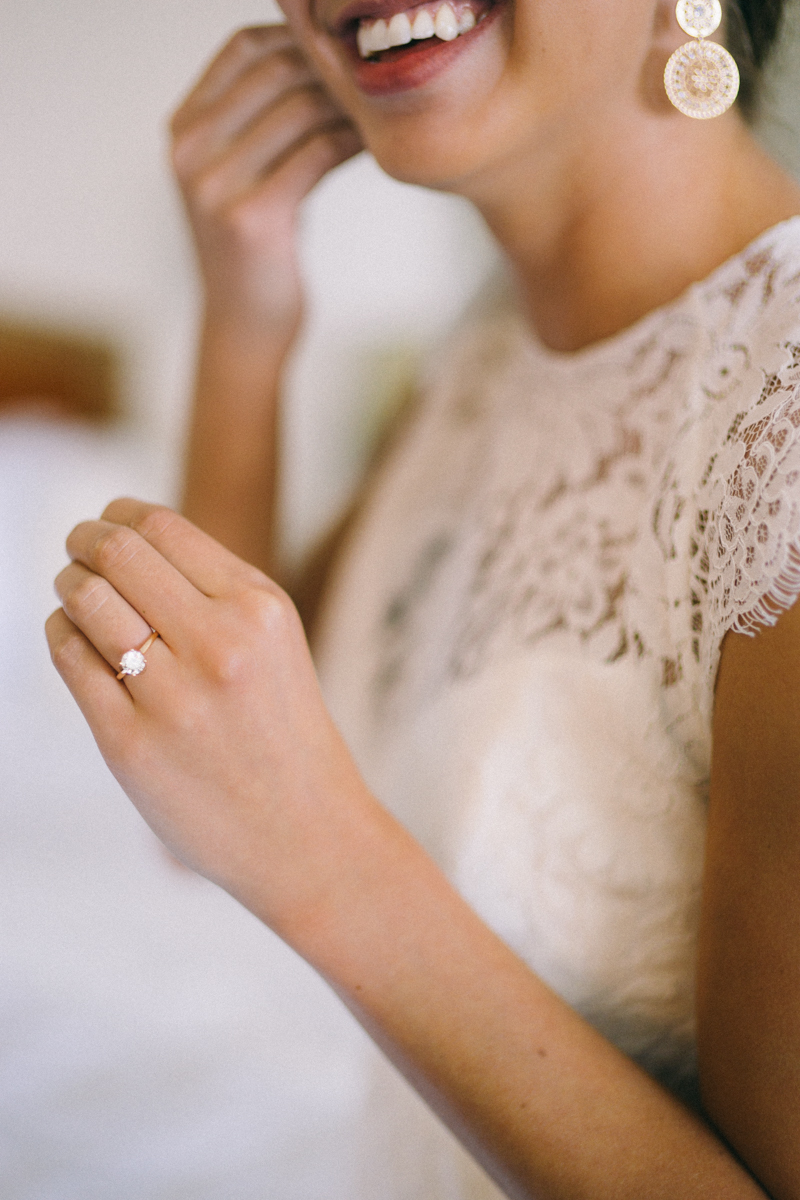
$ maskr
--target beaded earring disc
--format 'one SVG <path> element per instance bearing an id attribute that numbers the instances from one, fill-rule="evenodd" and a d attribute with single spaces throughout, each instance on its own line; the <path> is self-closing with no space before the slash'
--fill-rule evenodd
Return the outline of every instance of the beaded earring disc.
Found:
<path id="1" fill-rule="evenodd" d="M 672 104 L 687 116 L 698 119 L 705 119 L 719 116 L 730 108 L 736 98 L 739 88 L 739 73 L 734 59 L 726 49 L 717 43 L 704 40 L 719 28 L 722 17 L 720 0 L 677 0 L 676 17 L 681 28 L 697 41 L 685 43 L 672 54 L 665 69 L 664 81 L 667 94 Z"/>

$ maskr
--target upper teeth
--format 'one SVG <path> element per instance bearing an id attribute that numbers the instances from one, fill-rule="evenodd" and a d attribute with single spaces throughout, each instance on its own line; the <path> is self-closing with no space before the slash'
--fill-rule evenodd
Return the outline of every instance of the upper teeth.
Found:
<path id="1" fill-rule="evenodd" d="M 451 3 L 445 3 L 438 6 L 412 8 L 393 16 L 388 22 L 382 18 L 375 21 L 365 19 L 360 22 L 357 34 L 357 43 L 360 56 L 366 58 L 381 51 L 407 44 L 413 40 L 423 40 L 435 35 L 443 41 L 450 41 L 473 28 L 477 22 L 472 8 L 464 7 L 458 17 Z"/>

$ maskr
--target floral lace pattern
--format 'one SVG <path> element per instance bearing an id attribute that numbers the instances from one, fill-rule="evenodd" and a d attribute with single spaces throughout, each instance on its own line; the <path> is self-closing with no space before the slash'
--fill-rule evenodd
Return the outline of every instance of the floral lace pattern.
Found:
<path id="1" fill-rule="evenodd" d="M 688 325 L 680 319 L 674 323 L 674 343 L 665 349 L 658 339 L 647 338 L 624 367 L 626 390 L 619 403 L 594 406 L 588 391 L 573 408 L 561 404 L 562 382 L 528 360 L 504 318 L 484 329 L 481 341 L 472 341 L 469 355 L 418 432 L 420 442 L 430 448 L 470 441 L 470 452 L 449 454 L 447 479 L 436 478 L 428 497 L 439 518 L 415 552 L 397 587 L 387 594 L 375 642 L 374 696 L 378 702 L 407 685 L 417 697 L 476 674 L 496 658 L 511 655 L 557 632 L 572 632 L 604 659 L 645 651 L 642 632 L 627 627 L 625 609 L 631 586 L 631 556 L 638 542 L 653 460 L 660 456 L 667 423 L 662 391 L 686 366 Z M 470 397 L 476 376 L 485 382 L 482 408 Z M 516 337 L 527 341 L 527 333 L 517 325 Z M 617 376 L 617 362 L 605 373 Z"/>
<path id="2" fill-rule="evenodd" d="M 724 629 L 753 633 L 761 626 L 773 624 L 779 613 L 794 601 L 800 591 L 800 563 L 797 550 L 800 520 L 800 345 L 786 344 L 792 360 L 782 374 L 768 376 L 758 400 L 749 412 L 736 414 L 718 454 L 710 460 L 701 484 L 695 536 L 690 545 L 698 588 L 694 595 L 706 594 L 711 625 L 716 634 L 710 640 L 709 652 Z"/>
<path id="3" fill-rule="evenodd" d="M 371 788 L 437 859 L 476 910 L 544 980 L 608 1037 L 669 1086 L 689 1095 L 694 1075 L 694 971 L 715 679 L 722 641 L 729 628 L 748 633 L 772 622 L 800 593 L 800 217 L 778 226 L 675 301 L 616 337 L 572 355 L 557 355 L 536 344 L 512 306 L 497 307 L 466 324 L 438 369 L 417 420 L 388 462 L 329 598 L 317 660 L 327 701 Z M 443 1195 L 433 1181 L 418 1194 Z"/>
<path id="4" fill-rule="evenodd" d="M 707 710 L 722 636 L 730 628 L 749 633 L 773 620 L 800 593 L 800 393 L 800 345 L 770 340 L 770 324 L 799 326 L 797 262 L 782 263 L 776 248 L 767 247 L 734 261 L 679 301 L 594 353 L 560 356 L 540 352 L 506 314 L 485 324 L 478 338 L 470 330 L 467 353 L 457 347 L 458 371 L 451 373 L 417 434 L 427 453 L 442 454 L 444 444 L 472 439 L 471 454 L 453 456 L 470 474 L 437 481 L 429 497 L 442 516 L 387 599 L 375 635 L 373 694 L 380 712 L 391 693 L 409 686 L 409 704 L 456 679 L 472 676 L 496 656 L 514 654 L 553 634 L 570 632 L 606 662 L 629 654 L 656 659 L 664 688 L 684 681 L 689 656 L 705 670 Z M 667 607 L 681 610 L 684 627 L 664 618 Z M 679 563 L 687 569 L 675 592 Z M 712 311 L 717 327 L 704 324 Z"/>

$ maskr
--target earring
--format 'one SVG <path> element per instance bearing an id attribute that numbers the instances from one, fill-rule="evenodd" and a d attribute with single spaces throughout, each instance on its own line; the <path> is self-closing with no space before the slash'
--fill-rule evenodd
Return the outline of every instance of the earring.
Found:
<path id="1" fill-rule="evenodd" d="M 666 92 L 672 104 L 687 116 L 700 119 L 716 117 L 728 110 L 735 100 L 739 89 L 739 73 L 734 59 L 726 49 L 717 43 L 704 40 L 716 31 L 722 20 L 721 0 L 677 0 L 676 18 L 683 31 L 698 41 L 685 43 L 672 54 L 666 66 L 664 78 Z"/>

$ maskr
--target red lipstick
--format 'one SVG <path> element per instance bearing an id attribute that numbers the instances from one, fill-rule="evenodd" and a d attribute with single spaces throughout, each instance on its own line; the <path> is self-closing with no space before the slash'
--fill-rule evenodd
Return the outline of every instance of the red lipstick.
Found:
<path id="1" fill-rule="evenodd" d="M 493 22 L 504 5 L 490 1 L 473 28 L 450 41 L 444 41 L 435 36 L 410 42 L 406 45 L 386 50 L 368 58 L 360 57 L 355 37 L 361 19 L 375 21 L 381 18 L 388 21 L 399 12 L 410 12 L 407 0 L 355 0 L 339 16 L 334 27 L 338 37 L 344 44 L 356 84 L 363 93 L 373 96 L 390 95 L 422 86 L 451 65 Z"/>

